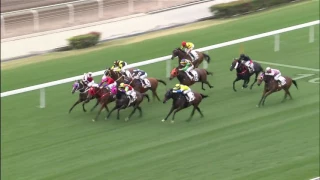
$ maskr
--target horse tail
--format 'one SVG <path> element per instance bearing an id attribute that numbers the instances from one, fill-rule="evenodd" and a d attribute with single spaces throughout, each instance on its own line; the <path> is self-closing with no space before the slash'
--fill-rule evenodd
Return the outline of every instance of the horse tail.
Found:
<path id="1" fill-rule="evenodd" d="M 144 93 L 143 92 L 142 96 L 147 98 L 148 100 L 149 103 L 150 101 L 150 99 L 148 94 Z"/>
<path id="2" fill-rule="evenodd" d="M 166 86 L 167 85 L 166 82 L 160 79 L 155 79 L 159 82 L 160 82 Z"/>
<path id="3" fill-rule="evenodd" d="M 202 98 L 206 98 L 210 96 L 206 95 L 200 93 L 200 94 Z"/>
<path id="4" fill-rule="evenodd" d="M 203 53 L 204 56 L 206 61 L 207 61 L 209 64 L 211 59 L 210 56 L 207 54 Z"/>
<path id="5" fill-rule="evenodd" d="M 207 75 L 211 75 L 212 77 L 213 73 L 206 70 L 205 70 L 207 74 Z"/>
<path id="6" fill-rule="evenodd" d="M 293 83 L 298 90 L 298 86 L 296 81 L 294 80 L 292 80 Z"/>

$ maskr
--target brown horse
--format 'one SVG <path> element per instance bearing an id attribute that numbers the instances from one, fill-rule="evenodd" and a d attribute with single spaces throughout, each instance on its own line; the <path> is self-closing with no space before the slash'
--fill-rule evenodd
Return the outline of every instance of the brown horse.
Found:
<path id="1" fill-rule="evenodd" d="M 259 87 L 263 80 L 265 83 L 264 90 L 260 101 L 257 107 L 260 107 L 261 104 L 261 102 L 263 107 L 265 102 L 267 96 L 268 96 L 273 93 L 284 89 L 285 93 L 284 97 L 282 101 L 283 103 L 286 99 L 288 94 L 290 97 L 291 100 L 292 98 L 292 97 L 289 91 L 289 89 L 293 83 L 298 90 L 298 86 L 296 81 L 291 78 L 287 76 L 282 76 L 285 78 L 286 84 L 280 87 L 279 86 L 278 82 L 276 80 L 275 81 L 273 76 L 271 76 L 265 75 L 265 73 L 261 73 L 257 83 Z"/>
<path id="2" fill-rule="evenodd" d="M 114 71 L 110 68 L 108 68 L 104 73 L 105 76 L 109 76 L 110 77 L 116 81 L 118 85 L 123 82 L 124 82 L 125 78 L 121 72 L 115 71 Z M 130 78 L 133 72 L 134 68 L 127 68 L 129 69 L 125 69 L 129 72 L 131 73 L 129 74 L 127 74 L 127 76 L 130 75 Z"/>
<path id="3" fill-rule="evenodd" d="M 199 68 L 197 67 L 202 63 L 204 59 L 208 62 L 206 63 L 210 63 L 210 56 L 202 52 L 196 51 L 196 52 L 198 56 L 199 57 L 195 60 L 192 59 L 185 51 L 180 48 L 177 48 L 173 50 L 171 60 L 172 60 L 176 57 L 178 57 L 179 58 L 178 63 L 179 61 L 179 66 L 177 67 L 180 67 L 180 63 L 182 59 L 186 59 L 190 60 L 193 64 L 195 68 Z"/>
<path id="4" fill-rule="evenodd" d="M 74 82 L 73 86 L 72 91 L 71 93 L 73 94 L 77 91 L 79 91 L 79 97 L 78 99 L 69 110 L 69 113 L 71 113 L 71 112 L 76 105 L 82 102 L 83 102 L 82 107 L 83 107 L 83 111 L 86 112 L 85 105 L 87 103 L 92 99 L 96 98 L 98 97 L 92 97 L 91 99 L 87 100 L 87 96 L 89 88 L 87 88 L 87 85 L 83 83 L 79 80 L 78 80 Z M 92 111 L 99 104 L 99 100 L 97 98 L 97 101 L 95 105 L 91 110 Z"/>
<path id="5" fill-rule="evenodd" d="M 180 83 L 181 84 L 185 85 L 190 86 L 197 82 L 201 82 L 202 84 L 202 89 L 205 90 L 203 86 L 205 84 L 206 84 L 211 88 L 213 88 L 210 83 L 209 83 L 207 79 L 207 75 L 212 75 L 212 73 L 207 71 L 208 70 L 197 68 L 195 69 L 190 71 L 193 75 L 194 77 L 192 81 L 188 76 L 187 73 L 183 71 L 179 71 L 178 68 L 174 68 L 171 72 L 170 74 L 170 78 L 169 79 L 171 80 L 176 77 L 177 77 Z"/>
<path id="6" fill-rule="evenodd" d="M 130 100 L 127 96 L 125 92 L 116 89 L 112 91 L 113 96 L 114 95 L 116 95 L 116 104 L 114 108 L 109 112 L 106 118 L 106 120 L 108 119 L 113 111 L 117 109 L 117 118 L 119 121 L 119 111 L 122 109 L 126 109 L 126 108 L 131 106 L 134 108 L 133 110 L 127 118 L 125 118 L 125 121 L 128 121 L 135 112 L 137 108 L 138 109 L 140 113 L 140 118 L 142 115 L 142 110 L 140 106 L 143 100 L 143 97 L 145 97 L 148 99 L 148 103 L 150 100 L 148 94 L 136 92 L 136 99 L 132 102 L 130 104 Z"/>
<path id="7" fill-rule="evenodd" d="M 115 98 L 112 94 L 111 96 L 110 90 L 109 92 L 106 88 L 92 87 L 88 90 L 87 100 L 91 99 L 91 98 L 96 96 L 98 97 L 98 101 L 101 105 L 101 107 L 98 112 L 95 118 L 91 120 L 94 122 L 97 120 L 103 108 L 105 108 L 108 113 L 109 111 L 107 104 L 114 101 L 115 99 Z M 117 87 L 112 87 L 115 88 Z"/>
<path id="8" fill-rule="evenodd" d="M 201 117 L 204 117 L 199 107 L 199 105 L 201 102 L 203 98 L 207 98 L 209 96 L 201 94 L 200 93 L 192 92 L 194 95 L 194 100 L 190 102 L 188 102 L 185 96 L 186 95 L 184 95 L 180 93 L 173 93 L 172 89 L 171 89 L 167 91 L 164 98 L 163 103 L 165 103 L 170 99 L 172 98 L 173 99 L 172 106 L 168 114 L 165 119 L 162 120 L 162 122 L 165 122 L 174 110 L 174 113 L 171 122 L 174 123 L 174 118 L 176 113 L 181 110 L 191 106 L 192 104 L 193 108 L 192 113 L 187 121 L 190 121 L 194 114 L 195 110 L 196 110 L 200 113 Z"/>
<path id="9" fill-rule="evenodd" d="M 148 85 L 150 85 L 146 88 L 144 88 L 140 80 L 141 79 L 137 79 L 129 78 L 124 82 L 130 85 L 137 91 L 141 93 L 144 93 L 151 89 L 153 98 L 154 101 L 155 97 L 160 101 L 160 98 L 158 97 L 157 90 L 156 92 L 159 82 L 165 85 L 166 87 L 166 82 L 160 79 L 152 78 L 147 78 L 145 79 L 149 82 Z"/>

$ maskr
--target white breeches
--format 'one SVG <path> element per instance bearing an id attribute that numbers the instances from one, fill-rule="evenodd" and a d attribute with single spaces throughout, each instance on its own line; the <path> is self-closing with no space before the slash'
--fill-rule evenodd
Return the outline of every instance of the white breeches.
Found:
<path id="1" fill-rule="evenodd" d="M 279 80 L 281 80 L 279 78 L 281 77 L 281 73 L 277 74 L 275 77 L 274 75 L 274 79 L 278 81 Z"/>
<path id="2" fill-rule="evenodd" d="M 245 65 L 248 67 L 252 67 L 253 65 L 254 64 L 249 61 L 248 61 L 244 63 L 246 64 Z"/>
<path id="3" fill-rule="evenodd" d="M 90 82 L 88 83 L 88 87 L 98 87 L 99 85 L 95 83 L 94 82 L 93 80 L 92 82 Z"/>
<path id="4" fill-rule="evenodd" d="M 128 91 L 125 93 L 129 96 L 133 97 L 134 100 L 136 98 L 136 94 L 135 90 L 130 90 L 132 91 Z"/>
<path id="5" fill-rule="evenodd" d="M 193 65 L 191 66 L 187 69 L 186 68 L 186 72 L 190 72 L 194 67 Z"/>
<path id="6" fill-rule="evenodd" d="M 182 92 L 187 95 L 189 99 L 189 102 L 193 101 L 195 98 L 194 97 L 194 93 L 190 90 L 186 90 L 188 91 Z"/>
<path id="7" fill-rule="evenodd" d="M 183 94 L 185 94 L 185 95 L 191 92 L 191 89 L 189 89 L 184 91 L 183 90 Z"/>
<path id="8" fill-rule="evenodd" d="M 145 73 L 145 74 L 140 76 L 140 79 L 143 80 L 147 77 L 147 73 Z"/>
<path id="9" fill-rule="evenodd" d="M 118 84 L 115 82 L 114 83 L 107 85 L 110 90 L 115 86 Z"/>

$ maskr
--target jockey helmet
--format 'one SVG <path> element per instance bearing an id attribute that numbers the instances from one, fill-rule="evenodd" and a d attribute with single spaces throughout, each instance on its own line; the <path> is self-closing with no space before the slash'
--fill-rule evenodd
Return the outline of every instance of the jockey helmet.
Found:
<path id="1" fill-rule="evenodd" d="M 239 56 L 243 58 L 244 56 L 245 58 L 245 53 L 244 55 L 243 53 Z"/>
<path id="2" fill-rule="evenodd" d="M 176 84 L 174 88 L 175 89 L 180 89 L 181 85 L 180 84 Z"/>
<path id="3" fill-rule="evenodd" d="M 271 72 L 271 68 L 269 67 L 267 67 L 266 70 L 267 73 L 270 73 Z"/>
<path id="4" fill-rule="evenodd" d="M 118 86 L 121 88 L 124 88 L 124 83 L 122 83 Z"/>
<path id="5" fill-rule="evenodd" d="M 91 78 L 92 75 L 92 72 L 88 72 L 88 74 Z"/>
<path id="6" fill-rule="evenodd" d="M 184 41 L 180 44 L 183 46 L 186 46 L 186 41 Z"/>

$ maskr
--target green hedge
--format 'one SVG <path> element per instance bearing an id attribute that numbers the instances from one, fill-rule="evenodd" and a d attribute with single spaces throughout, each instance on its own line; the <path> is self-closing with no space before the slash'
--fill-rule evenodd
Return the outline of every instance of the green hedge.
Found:
<path id="1" fill-rule="evenodd" d="M 210 7 L 210 10 L 213 14 L 213 18 L 226 18 L 234 16 L 234 15 L 243 14 L 256 11 L 260 9 L 267 8 L 278 5 L 295 1 L 296 0 L 238 0 L 240 1 L 235 1 L 233 2 L 215 5 Z"/>
<path id="2" fill-rule="evenodd" d="M 75 36 L 68 39 L 69 43 L 69 46 L 73 49 L 80 49 L 90 47 L 96 45 L 99 41 L 101 34 L 102 33 L 96 32 L 90 32 L 90 33 L 82 35 Z"/>

